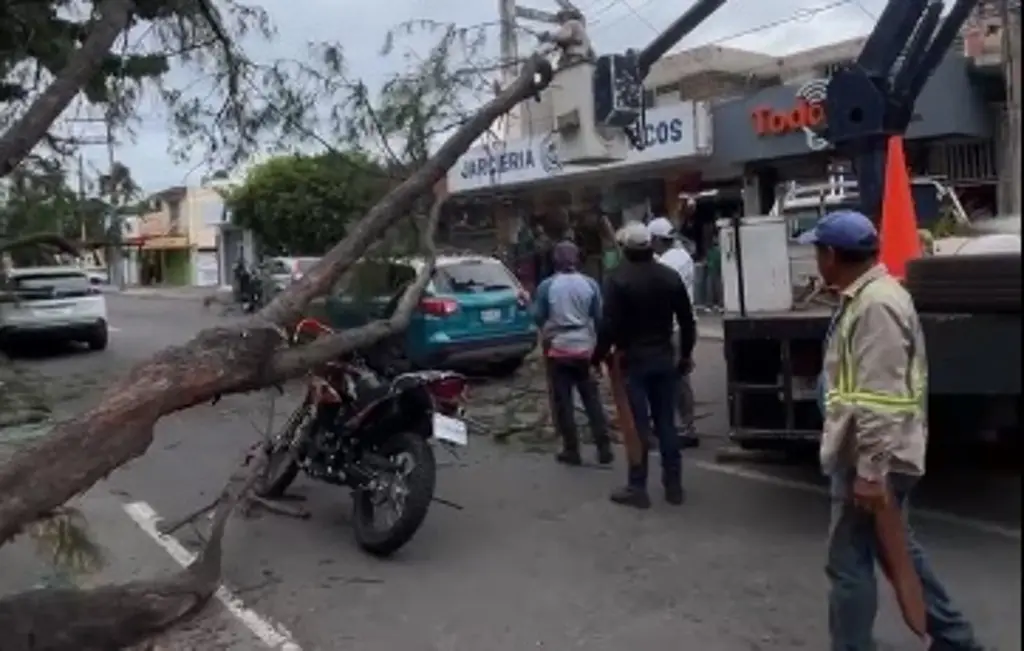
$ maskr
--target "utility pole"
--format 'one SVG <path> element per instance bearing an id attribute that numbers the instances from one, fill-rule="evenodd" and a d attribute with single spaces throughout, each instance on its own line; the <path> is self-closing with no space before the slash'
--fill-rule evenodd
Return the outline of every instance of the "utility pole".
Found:
<path id="1" fill-rule="evenodd" d="M 77 211 L 80 223 L 80 240 L 83 245 L 87 242 L 87 231 L 86 227 L 87 217 L 85 213 L 86 187 L 84 156 L 79 152 L 77 159 L 78 166 L 77 175 L 77 193 L 78 199 Z"/>
<path id="2" fill-rule="evenodd" d="M 122 225 L 121 227 L 120 204 L 115 174 L 116 168 L 115 148 L 116 142 L 113 132 L 113 114 L 108 108 L 102 118 L 72 118 L 68 122 L 91 124 L 103 123 L 104 137 L 78 139 L 79 146 L 105 145 L 107 154 L 107 179 L 106 188 L 101 185 L 100 192 L 106 198 L 111 211 L 104 221 L 107 236 L 113 235 L 114 241 L 109 243 L 106 250 L 106 261 L 111 283 L 122 288 L 124 284 L 121 243 Z M 80 203 L 85 201 L 85 185 L 83 157 L 79 153 L 79 183 Z M 85 221 L 83 216 L 83 242 L 85 239 Z"/>
<path id="3" fill-rule="evenodd" d="M 519 70 L 518 30 L 519 28 L 518 19 L 559 26 L 560 22 L 556 13 L 525 7 L 518 6 L 515 0 L 498 0 L 499 4 L 501 87 L 509 87 L 518 76 Z M 521 105 L 517 105 L 502 118 L 505 120 L 503 134 L 507 138 L 524 137 L 521 112 Z M 561 11 L 579 11 L 569 0 L 555 0 Z"/>
<path id="4" fill-rule="evenodd" d="M 500 81 L 502 88 L 508 88 L 518 75 L 519 67 L 518 62 L 518 45 L 516 15 L 516 0 L 499 0 L 500 46 Z M 520 107 L 516 106 L 504 116 L 504 124 L 503 135 L 507 138 L 518 138 L 521 134 L 520 117 Z"/>
<path id="5" fill-rule="evenodd" d="M 1004 173 L 1008 173 L 1009 183 L 1009 201 L 1002 202 L 1010 214 L 1020 215 L 1022 210 L 1022 179 L 1021 107 L 1020 98 L 1021 93 L 1020 42 L 1020 6 L 1019 1 L 1006 0 L 1000 0 L 1001 44 L 1004 77 L 1006 86 L 1007 136 L 1010 145 L 1009 160 Z"/>
<path id="6" fill-rule="evenodd" d="M 110 282 L 120 289 L 124 288 L 124 271 L 122 242 L 123 238 L 123 228 L 121 212 L 121 194 L 118 187 L 118 179 L 115 174 L 117 166 L 115 155 L 115 143 L 113 127 L 113 116 L 112 111 L 108 109 L 104 114 L 105 141 L 107 151 L 108 175 L 108 185 L 107 189 L 109 213 L 104 221 L 108 238 L 108 252 L 107 263 Z"/>

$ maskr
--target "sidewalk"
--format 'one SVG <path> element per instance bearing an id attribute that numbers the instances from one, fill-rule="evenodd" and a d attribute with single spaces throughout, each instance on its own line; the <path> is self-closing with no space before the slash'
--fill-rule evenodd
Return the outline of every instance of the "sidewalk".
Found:
<path id="1" fill-rule="evenodd" d="M 722 314 L 698 314 L 698 337 L 702 339 L 724 340 L 723 319 Z"/>
<path id="2" fill-rule="evenodd" d="M 203 287 L 186 286 L 182 287 L 128 287 L 122 290 L 112 289 L 110 293 L 126 297 L 139 298 L 182 300 L 188 300 L 201 301 L 209 297 L 227 295 L 231 292 L 231 288 L 215 287 Z"/>

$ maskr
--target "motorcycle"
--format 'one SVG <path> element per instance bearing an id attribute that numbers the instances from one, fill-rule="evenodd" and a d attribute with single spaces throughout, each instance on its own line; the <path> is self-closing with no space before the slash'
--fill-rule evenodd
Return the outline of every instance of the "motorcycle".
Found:
<path id="1" fill-rule="evenodd" d="M 354 354 L 311 371 L 303 402 L 291 415 L 281 431 L 264 444 L 269 463 L 255 489 L 259 497 L 280 498 L 300 472 L 316 480 L 352 489 L 354 538 L 360 547 L 372 555 L 384 557 L 394 553 L 411 539 L 422 524 L 434 497 L 437 469 L 432 441 L 460 447 L 468 444 L 467 427 L 461 416 L 467 386 L 466 377 L 454 372 L 433 370 L 406 372 L 389 377 Z M 292 342 L 301 343 L 332 332 L 327 326 L 314 319 L 305 319 L 296 327 Z"/>
<path id="2" fill-rule="evenodd" d="M 258 274 L 243 266 L 241 266 L 235 270 L 236 281 L 238 288 L 238 299 L 244 313 L 253 313 L 259 310 L 262 306 L 264 302 L 264 297 L 263 284 Z"/>

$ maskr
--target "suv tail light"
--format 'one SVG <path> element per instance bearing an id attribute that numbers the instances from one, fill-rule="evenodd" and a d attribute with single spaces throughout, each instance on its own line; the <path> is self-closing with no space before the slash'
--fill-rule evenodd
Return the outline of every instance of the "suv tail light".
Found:
<path id="1" fill-rule="evenodd" d="M 446 298 L 429 297 L 421 300 L 419 306 L 419 310 L 426 314 L 439 317 L 447 317 L 455 314 L 458 310 L 458 305 L 456 301 L 452 299 Z"/>

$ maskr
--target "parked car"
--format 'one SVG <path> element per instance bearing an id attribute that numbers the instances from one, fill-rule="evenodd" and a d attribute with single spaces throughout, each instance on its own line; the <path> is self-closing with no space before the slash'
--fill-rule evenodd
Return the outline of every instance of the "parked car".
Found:
<path id="1" fill-rule="evenodd" d="M 108 343 L 107 311 L 105 297 L 96 286 L 92 284 L 86 271 L 75 266 L 35 267 L 13 268 L 6 271 L 6 284 L 0 288 L 0 339 L 7 341 L 19 337 L 41 337 L 86 343 L 92 350 L 104 350 Z"/>
<path id="2" fill-rule="evenodd" d="M 274 285 L 276 290 L 282 289 L 291 283 L 302 278 L 303 276 L 319 259 L 315 257 L 272 257 L 265 261 L 264 273 L 269 276 Z"/>
<path id="3" fill-rule="evenodd" d="M 537 344 L 537 330 L 530 313 L 529 295 L 505 265 L 493 257 L 470 255 L 438 256 L 434 274 L 406 331 L 395 349 L 411 368 L 483 368 L 498 373 L 513 373 Z M 352 328 L 392 314 L 402 293 L 425 263 L 422 259 L 411 258 L 398 260 L 366 260 L 359 262 L 324 301 L 322 318 L 334 329 Z"/>

